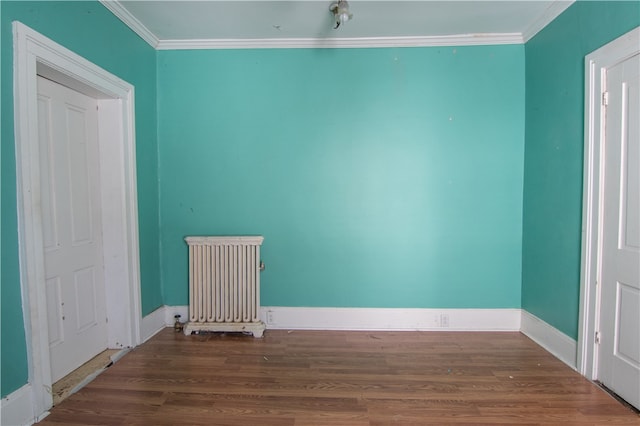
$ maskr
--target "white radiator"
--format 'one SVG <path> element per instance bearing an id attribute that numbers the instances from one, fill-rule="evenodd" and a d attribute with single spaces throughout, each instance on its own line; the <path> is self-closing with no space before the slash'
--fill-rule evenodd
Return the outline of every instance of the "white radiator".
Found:
<path id="1" fill-rule="evenodd" d="M 189 247 L 189 320 L 184 329 L 184 333 L 188 335 L 195 331 L 231 331 L 250 332 L 256 337 L 262 337 L 266 325 L 259 320 L 260 306 L 260 272 L 263 267 L 260 258 L 260 246 L 264 238 L 259 236 L 233 237 L 192 236 L 184 238 Z"/>

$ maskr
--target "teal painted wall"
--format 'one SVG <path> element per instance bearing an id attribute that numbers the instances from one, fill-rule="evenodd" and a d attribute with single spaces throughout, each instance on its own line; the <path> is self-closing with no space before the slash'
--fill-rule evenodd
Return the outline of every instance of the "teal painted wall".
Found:
<path id="1" fill-rule="evenodd" d="M 526 133 L 524 185 L 522 307 L 547 322 L 574 339 L 578 336 L 582 199 L 584 123 L 584 56 L 640 24 L 640 2 L 580 1 L 573 5 L 526 44 Z"/>
<path id="2" fill-rule="evenodd" d="M 268 269 L 262 275 L 262 305 L 287 306 L 466 308 L 520 308 L 522 198 L 524 139 L 524 49 L 523 45 L 446 48 L 238 50 L 158 51 L 158 91 L 162 282 L 166 305 L 187 305 L 187 248 L 182 238 L 187 235 L 264 234 L 263 257 Z"/>
<path id="3" fill-rule="evenodd" d="M 1 233 L 2 266 L 1 271 L 1 362 L 0 369 L 2 397 L 27 383 L 27 363 L 21 299 L 18 251 L 16 201 L 16 173 L 13 116 L 13 76 L 12 21 L 18 20 L 123 79 L 135 86 L 138 199 L 139 212 L 142 292 L 142 310 L 145 315 L 162 304 L 159 269 L 158 202 L 156 99 L 156 52 L 98 2 L 75 1 L 65 2 L 13 2 L 1 1 L 0 5 L 1 25 L 1 162 L 1 202 L 2 206 Z"/>

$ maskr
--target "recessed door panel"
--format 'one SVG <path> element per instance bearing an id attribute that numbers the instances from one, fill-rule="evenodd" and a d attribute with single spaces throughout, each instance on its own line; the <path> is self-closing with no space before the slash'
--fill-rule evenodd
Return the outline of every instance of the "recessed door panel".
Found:
<path id="1" fill-rule="evenodd" d="M 43 243 L 45 251 L 54 249 L 58 246 L 56 212 L 56 200 L 55 183 L 56 177 L 52 170 L 53 156 L 51 130 L 51 99 L 41 95 L 38 96 L 38 118 L 39 140 L 40 168 L 41 206 L 42 210 Z"/>
<path id="2" fill-rule="evenodd" d="M 95 270 L 92 266 L 81 270 L 74 273 L 75 292 L 76 312 L 76 331 L 81 332 L 97 323 L 96 300 L 96 279 Z"/>
<path id="3" fill-rule="evenodd" d="M 616 315 L 616 333 L 615 356 L 639 370 L 640 368 L 640 333 L 638 312 L 640 312 L 640 291 L 636 288 L 622 283 L 618 283 L 618 293 Z"/>
<path id="4" fill-rule="evenodd" d="M 622 163 L 621 184 L 621 246 L 636 251 L 640 250 L 640 201 L 638 195 L 640 191 L 640 168 L 638 160 L 640 156 L 639 128 L 640 124 L 640 100 L 638 95 L 640 88 L 635 80 L 624 81 L 622 86 L 621 119 L 622 131 L 621 138 L 623 159 Z"/>
<path id="5" fill-rule="evenodd" d="M 91 181 L 88 168 L 90 163 L 86 140 L 88 130 L 87 113 L 92 113 L 74 105 L 66 105 L 66 119 L 67 128 L 70 181 L 70 204 L 72 235 L 72 244 L 79 245 L 91 243 L 92 239 L 92 212 Z"/>
<path id="6" fill-rule="evenodd" d="M 64 317 L 60 281 L 60 277 L 50 277 L 45 283 L 47 303 L 49 346 L 53 347 L 64 342 L 63 315 Z"/>

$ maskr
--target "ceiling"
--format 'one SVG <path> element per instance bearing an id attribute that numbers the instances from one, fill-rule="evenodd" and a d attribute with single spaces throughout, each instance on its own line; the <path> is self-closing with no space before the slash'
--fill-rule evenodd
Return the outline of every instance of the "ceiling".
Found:
<path id="1" fill-rule="evenodd" d="M 331 45 L 338 47 L 382 45 L 502 44 L 525 42 L 569 6 L 573 2 L 564 0 L 442 1 L 377 1 L 351 0 L 349 5 L 354 19 L 333 30 L 333 16 L 328 9 L 332 0 L 320 1 L 313 0 L 283 1 L 258 0 L 254 1 L 174 1 L 168 0 L 154 1 L 104 0 L 103 4 L 148 42 L 156 48 L 295 47 Z"/>

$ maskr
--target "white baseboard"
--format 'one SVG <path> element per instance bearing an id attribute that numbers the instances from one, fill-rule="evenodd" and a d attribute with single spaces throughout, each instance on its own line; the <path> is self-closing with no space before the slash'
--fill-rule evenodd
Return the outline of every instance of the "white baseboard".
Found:
<path id="1" fill-rule="evenodd" d="M 188 319 L 188 306 L 172 306 L 164 305 L 142 318 L 141 327 L 141 336 L 142 342 L 145 342 L 164 328 L 169 327 L 174 325 L 175 321 L 174 315 L 178 314 L 181 315 L 181 321 L 184 322 Z"/>
<path id="2" fill-rule="evenodd" d="M 15 426 L 31 425 L 45 417 L 49 413 L 46 412 L 37 419 L 33 411 L 32 396 L 32 389 L 31 384 L 26 384 L 20 388 L 5 397 L 1 399 L 0 414 L 0 424 Z"/>
<path id="3" fill-rule="evenodd" d="M 433 331 L 520 331 L 520 309 L 438 309 L 370 308 L 277 307 L 261 307 L 261 319 L 267 325 L 267 329 L 310 329 L 333 330 L 410 330 Z"/>
<path id="4" fill-rule="evenodd" d="M 456 309 L 354 308 L 265 306 L 260 309 L 260 319 L 266 324 L 267 329 L 332 330 L 390 330 L 451 331 L 520 331 L 572 368 L 576 370 L 577 342 L 547 323 L 526 311 L 519 309 Z M 188 306 L 169 306 L 165 305 L 143 318 L 141 335 L 144 342 L 164 328 L 174 325 L 174 315 L 179 314 L 184 323 L 188 317 Z"/>
<path id="5" fill-rule="evenodd" d="M 143 317 L 141 323 L 141 329 L 140 334 L 142 342 L 145 342 L 165 327 L 165 312 L 166 306 L 161 306 L 151 313 Z"/>
<path id="6" fill-rule="evenodd" d="M 576 370 L 577 348 L 577 342 L 557 329 L 527 311 L 522 309 L 521 332 L 573 369 Z"/>

